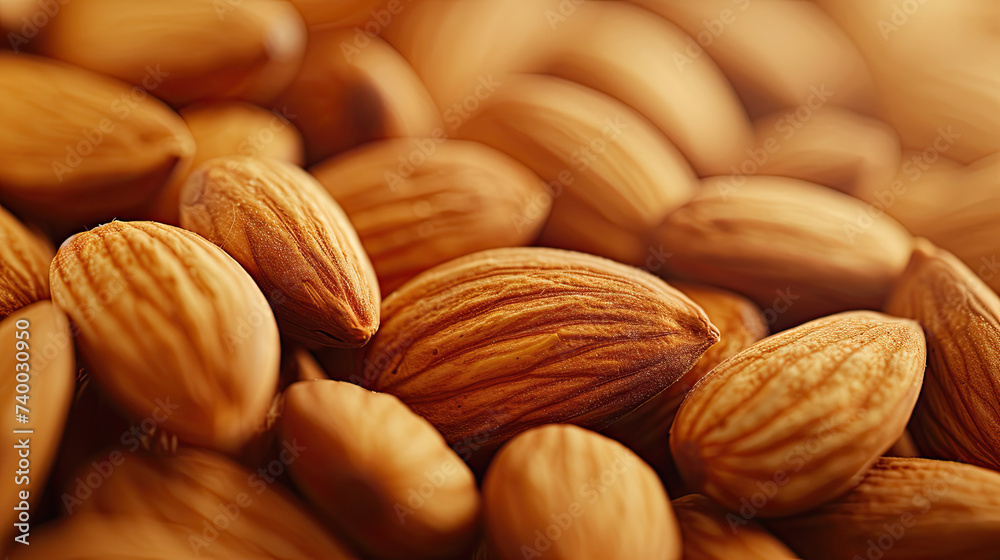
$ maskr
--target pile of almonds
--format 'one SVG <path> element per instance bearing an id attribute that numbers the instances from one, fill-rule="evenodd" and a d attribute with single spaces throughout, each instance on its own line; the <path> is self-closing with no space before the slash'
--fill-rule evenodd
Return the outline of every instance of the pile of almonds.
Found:
<path id="1" fill-rule="evenodd" d="M 230 558 L 429 560 L 856 560 L 1000 560 L 1000 3 L 988 0 L 0 0 L 0 536 L 0 552 L 13 559 Z"/>

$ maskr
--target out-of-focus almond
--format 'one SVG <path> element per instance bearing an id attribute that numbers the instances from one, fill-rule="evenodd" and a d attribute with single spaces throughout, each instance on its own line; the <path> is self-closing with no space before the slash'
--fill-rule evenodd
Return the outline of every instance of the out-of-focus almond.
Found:
<path id="1" fill-rule="evenodd" d="M 391 395 L 374 393 L 349 383 L 327 380 L 293 384 L 285 393 L 285 407 L 281 422 L 284 441 L 297 441 L 303 448 L 301 455 L 290 467 L 291 474 L 308 499 L 326 516 L 331 526 L 357 545 L 358 549 L 380 558 L 416 559 L 421 558 L 450 558 L 470 548 L 476 534 L 480 500 L 473 474 L 434 428 Z"/>
<path id="2" fill-rule="evenodd" d="M 547 182 L 554 200 L 551 213 L 538 242 L 544 245 L 593 253 L 626 263 L 651 268 L 660 265 L 665 257 L 661 251 L 651 250 L 647 236 L 668 214 L 686 202 L 694 195 L 697 180 L 687 161 L 661 131 L 634 110 L 613 98 L 575 83 L 548 76 L 520 76 L 509 78 L 484 104 L 480 112 L 465 122 L 459 131 L 461 137 L 481 142 L 506 153 L 525 164 Z"/>
<path id="3" fill-rule="evenodd" d="M 867 472 L 860 485 L 841 498 L 795 517 L 768 520 L 767 526 L 805 558 L 820 560 L 840 560 L 858 558 L 877 558 L 881 560 L 995 560 L 1000 550 L 1000 473 L 965 464 L 925 459 L 882 458 Z"/>
<path id="4" fill-rule="evenodd" d="M 768 314 L 773 314 L 772 329 L 779 330 L 830 314 L 853 309 L 880 309 L 892 286 L 905 267 L 912 247 L 912 237 L 903 227 L 877 209 L 844 194 L 806 182 L 778 177 L 730 177 L 706 179 L 701 195 L 668 217 L 656 234 L 665 251 L 671 252 L 662 269 L 668 275 L 719 286 L 747 296 Z"/>
<path id="5" fill-rule="evenodd" d="M 747 519 L 757 516 L 788 515 L 810 509 L 841 495 L 859 482 L 865 471 L 902 435 L 919 394 L 926 358 L 924 337 L 917 323 L 863 310 L 823 318 L 772 336 L 721 363 L 688 393 L 671 428 L 670 446 L 679 470 L 688 484 Z"/>
<path id="6" fill-rule="evenodd" d="M 81 514 L 99 513 L 108 516 L 150 517 L 182 536 L 193 556 L 217 556 L 216 549 L 222 549 L 231 558 L 263 557 L 285 559 L 317 558 L 344 560 L 354 558 L 343 545 L 330 535 L 307 512 L 306 507 L 275 481 L 268 468 L 255 472 L 246 469 L 220 455 L 202 450 L 182 449 L 175 456 L 154 458 L 140 455 L 128 457 L 79 508 Z M 277 461 L 282 468 L 301 459 L 302 446 L 296 441 L 284 441 L 285 462 Z"/>
<path id="7" fill-rule="evenodd" d="M 186 165 L 195 148 L 189 131 L 177 114 L 156 100 L 145 95 L 133 99 L 131 89 L 125 84 L 78 68 L 37 57 L 0 53 L 0 91 L 3 131 L 0 135 L 0 200 L 9 207 L 48 224 L 55 223 L 61 228 L 135 214 L 146 207 L 174 172 Z"/>
<path id="8" fill-rule="evenodd" d="M 361 377 L 375 390 L 394 394 L 441 431 L 450 444 L 487 454 L 521 431 L 545 423 L 568 422 L 599 430 L 678 380 L 720 336 L 702 310 L 683 294 L 646 272 L 591 255 L 546 248 L 513 248 L 484 251 L 458 259 L 422 273 L 388 297 L 383 305 L 383 326 L 367 348 Z"/>
<path id="9" fill-rule="evenodd" d="M 349 28 L 354 26 L 359 37 L 358 41 L 363 41 L 382 31 L 382 27 L 391 24 L 393 16 L 400 14 L 407 5 L 401 0 L 339 0 L 331 2 L 330 0 L 288 0 L 296 7 L 309 27 L 334 27 Z"/>
<path id="10" fill-rule="evenodd" d="M 612 440 L 573 425 L 549 425 L 530 430 L 514 438 L 500 451 L 486 475 L 483 485 L 486 525 L 492 550 L 499 560 L 517 560 L 542 557 L 563 560 L 648 559 L 679 560 L 681 556 L 680 532 L 667 495 L 653 470 L 628 449 Z"/>
<path id="11" fill-rule="evenodd" d="M 887 313 L 917 320 L 923 326 L 929 350 L 927 374 L 913 419 L 913 434 L 919 447 L 927 456 L 964 462 L 1000 471 L 1000 297 L 954 256 L 920 238 L 913 253 L 910 263 L 886 304 Z"/>
<path id="12" fill-rule="evenodd" d="M 357 45 L 358 33 L 356 29 L 334 29 L 311 32 L 303 65 L 294 81 L 273 103 L 301 130 L 305 140 L 306 160 L 310 165 L 367 142 L 386 138 L 443 135 L 441 114 L 413 69 L 403 57 L 381 38 L 362 34 L 365 43 Z"/>
<path id="13" fill-rule="evenodd" d="M 39 508 L 47 480 L 54 463 L 73 395 L 75 375 L 75 357 L 69 322 L 64 314 L 49 301 L 41 301 L 16 311 L 0 322 L 0 395 L 7 409 L 0 420 L 4 451 L 0 458 L 0 467 L 9 474 L 0 485 L 0 503 L 11 504 L 3 513 L 3 528 L 0 532 L 5 544 L 12 542 L 13 536 L 27 533 L 24 544 L 34 543 L 28 530 L 15 529 L 15 523 L 23 523 L 30 528 L 35 521 L 41 519 Z M 31 504 L 29 508 L 18 507 L 22 501 Z"/>
<path id="14" fill-rule="evenodd" d="M 52 246 L 40 235 L 30 230 L 2 207 L 0 207 L 0 321 L 24 306 L 49 297 L 48 269 L 54 254 Z"/>
<path id="15" fill-rule="evenodd" d="M 52 264 L 50 278 L 53 301 L 71 317 L 80 333 L 76 341 L 96 380 L 119 404 L 137 418 L 164 417 L 162 428 L 193 444 L 233 450 L 248 439 L 265 414 L 277 387 L 279 352 L 277 326 L 267 302 L 246 272 L 220 249 L 191 232 L 152 222 L 114 222 L 74 236 L 61 246 Z"/>
<path id="16" fill-rule="evenodd" d="M 538 176 L 509 156 L 479 143 L 439 138 L 392 139 L 371 144 L 319 165 L 310 170 L 341 205 L 354 225 L 374 265 L 383 294 L 388 294 L 418 273 L 455 258 L 481 250 L 529 244 L 534 241 L 549 213 L 551 198 Z"/>
<path id="17" fill-rule="evenodd" d="M 286 2 L 271 0 L 242 0 L 231 2 L 212 2 L 201 0 L 148 0 L 138 3 L 127 0 L 90 0 L 63 4 L 32 44 L 41 54 L 120 79 L 135 85 L 130 97 L 141 98 L 151 94 L 175 106 L 181 106 L 198 100 L 237 99 L 260 103 L 267 102 L 280 93 L 294 77 L 305 48 L 305 27 L 298 12 Z"/>
<path id="18" fill-rule="evenodd" d="M 795 554 L 757 522 L 739 519 L 735 524 L 731 522 L 733 514 L 702 495 L 689 495 L 672 501 L 672 508 L 680 525 L 684 560 L 785 560 L 797 558 Z"/>
<path id="19" fill-rule="evenodd" d="M 194 171 L 181 192 L 181 226 L 203 236 L 230 254 L 249 273 L 272 302 L 283 333 L 305 343 L 322 346 L 357 347 L 365 344 L 379 326 L 380 295 L 375 272 L 350 221 L 341 208 L 313 177 L 298 167 L 278 160 L 234 157 L 211 160 Z"/>
<path id="20" fill-rule="evenodd" d="M 733 293 L 701 285 L 688 283 L 670 284 L 682 292 L 703 309 L 711 322 L 720 331 L 720 340 L 707 349 L 695 365 L 672 385 L 649 401 L 608 427 L 603 433 L 627 445 L 663 476 L 673 473 L 673 466 L 668 444 L 670 428 L 677 410 L 686 393 L 702 378 L 721 362 L 764 338 L 768 333 L 767 323 L 757 306 L 743 297 Z"/>

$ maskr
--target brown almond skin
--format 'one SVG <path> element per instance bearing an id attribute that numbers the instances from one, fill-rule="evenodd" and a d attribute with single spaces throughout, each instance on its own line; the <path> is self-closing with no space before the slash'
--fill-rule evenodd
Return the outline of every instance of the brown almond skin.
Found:
<path id="1" fill-rule="evenodd" d="M 356 558 L 310 516 L 304 505 L 271 477 L 247 469 L 218 454 L 198 449 L 183 449 L 168 457 L 128 456 L 79 507 L 79 513 L 98 513 L 108 516 L 154 517 L 164 525 L 179 527 L 192 556 L 216 556 L 217 548 L 234 557 L 303 558 L 328 558 L 332 560 L 346 560 Z M 285 463 L 291 464 L 301 459 L 301 442 L 286 441 Z"/>
<path id="2" fill-rule="evenodd" d="M 886 305 L 888 313 L 917 320 L 923 327 L 928 343 L 928 365 L 926 377 L 913 419 L 913 436 L 920 450 L 928 457 L 959 461 L 1000 471 L 1000 297 L 952 254 L 920 238 L 917 243 L 909 264 Z"/>
<path id="3" fill-rule="evenodd" d="M 667 276 L 715 285 L 747 296 L 766 312 L 777 314 L 771 329 L 777 331 L 834 313 L 856 309 L 880 309 L 893 284 L 904 269 L 912 247 L 912 237 L 903 227 L 879 210 L 849 196 L 814 184 L 788 178 L 764 176 L 746 177 L 736 176 L 704 179 L 702 194 L 666 218 L 655 237 L 672 256 L 664 261 L 662 272 Z"/>
<path id="4" fill-rule="evenodd" d="M 231 157 L 212 160 L 199 167 L 191 176 L 182 191 L 181 223 L 184 228 L 199 234 L 222 248 L 246 269 L 274 305 L 275 313 L 284 334 L 311 346 L 359 347 L 366 344 L 379 326 L 380 294 L 375 273 L 353 226 L 336 201 L 307 173 L 296 166 L 273 159 Z"/>
<path id="5" fill-rule="evenodd" d="M 48 270 L 55 251 L 49 242 L 40 235 L 30 230 L 4 208 L 0 206 L 0 321 L 17 310 L 37 301 L 49 298 Z"/>
<path id="6" fill-rule="evenodd" d="M 0 135 L 0 203 L 54 229 L 72 231 L 78 226 L 116 217 L 135 217 L 145 209 L 174 172 L 185 168 L 195 149 L 193 139 L 179 116 L 153 97 L 133 98 L 130 85 L 85 70 L 40 57 L 0 52 L 0 98 L 4 99 L 3 109 L 4 134 Z"/>
<path id="7" fill-rule="evenodd" d="M 768 527 L 805 558 L 820 560 L 840 560 L 859 557 L 886 560 L 995 560 L 1000 549 L 1000 473 L 966 464 L 926 459 L 882 458 L 866 473 L 860 485 L 841 498 L 795 517 L 767 520 Z"/>
<path id="8" fill-rule="evenodd" d="M 681 560 L 680 531 L 666 492 L 652 469 L 618 442 L 573 425 L 555 424 L 532 429 L 521 434 L 505 445 L 491 465 L 483 484 L 486 526 L 491 550 L 498 560 L 518 560 L 541 557 L 556 560 L 591 560 L 637 558 Z"/>
<path id="9" fill-rule="evenodd" d="M 603 433 L 625 444 L 665 477 L 674 475 L 675 471 L 668 444 L 670 426 L 685 394 L 718 364 L 764 338 L 768 333 L 767 321 L 757 306 L 745 298 L 731 292 L 697 284 L 678 282 L 671 282 L 672 286 L 681 291 L 704 310 L 709 319 L 720 331 L 720 340 L 707 349 L 695 365 L 675 383 L 649 401 L 608 427 Z"/>
<path id="10" fill-rule="evenodd" d="M 232 451 L 251 437 L 266 413 L 276 389 L 279 363 L 279 344 L 277 326 L 267 302 L 248 274 L 225 252 L 191 232 L 152 222 L 113 222 L 69 238 L 57 252 L 50 271 L 53 301 L 69 315 L 78 331 L 77 344 L 98 383 L 122 407 L 136 418 L 161 417 L 166 404 L 177 407 L 160 426 L 188 443 Z"/>
<path id="11" fill-rule="evenodd" d="M 377 558 L 420 559 L 451 558 L 471 548 L 477 533 L 480 499 L 474 475 L 431 424 L 413 412 L 392 395 L 372 392 L 353 384 L 330 380 L 297 383 L 286 389 L 281 431 L 284 441 L 298 441 L 303 448 L 301 457 L 290 465 L 291 476 L 307 498 L 321 511 L 331 527 L 353 543 L 357 549 Z"/>
<path id="12" fill-rule="evenodd" d="M 538 176 L 509 156 L 479 143 L 441 138 L 407 138 L 374 142 L 312 168 L 311 172 L 344 209 L 356 229 L 373 262 L 384 296 L 420 272 L 453 259 L 482 250 L 510 246 L 528 245 L 534 241 L 548 216 L 553 201 Z M 400 163 L 412 157 L 419 165 Z"/>
<path id="13" fill-rule="evenodd" d="M 672 507 L 680 526 L 683 546 L 683 560 L 785 560 L 797 558 L 795 554 L 756 521 L 741 519 L 704 496 L 695 494 L 672 500 Z"/>
<path id="14" fill-rule="evenodd" d="M 41 54 L 126 81 L 177 107 L 204 99 L 238 99 L 258 103 L 268 102 L 281 92 L 294 77 L 305 48 L 306 31 L 300 15 L 289 3 L 270 0 L 246 0 L 218 3 L 199 0 L 147 0 L 140 4 L 124 0 L 89 0 L 85 2 L 63 4 L 33 43 Z"/>
<path id="15" fill-rule="evenodd" d="M 846 492 L 860 481 L 860 477 L 903 433 L 918 396 L 926 360 L 924 336 L 916 322 L 867 311 L 855 311 L 820 319 L 769 337 L 718 365 L 689 392 L 678 412 L 670 433 L 670 447 L 679 470 L 690 486 L 745 518 L 788 515 L 811 509 Z"/>
<path id="16" fill-rule="evenodd" d="M 419 275 L 387 298 L 383 306 L 384 325 L 366 350 L 361 377 L 373 390 L 394 394 L 421 416 L 427 418 L 464 457 L 487 454 L 519 432 L 541 424 L 567 422 L 599 430 L 678 380 L 720 336 L 703 311 L 684 295 L 648 273 L 592 255 L 547 248 L 510 248 L 485 251 L 457 259 Z"/>
<path id="17" fill-rule="evenodd" d="M 0 322 L 0 372 L 0 396 L 8 409 L 0 418 L 0 443 L 5 448 L 0 460 L 0 467 L 10 474 L 0 485 L 0 503 L 11 504 L 3 513 L 3 528 L 0 533 L 5 545 L 22 532 L 14 528 L 20 512 L 12 509 L 22 501 L 21 492 L 28 492 L 30 526 L 42 518 L 39 514 L 46 483 L 55 461 L 74 391 L 75 371 L 75 351 L 67 317 L 49 301 L 41 301 L 19 309 Z M 29 467 L 23 470 L 19 465 L 21 451 L 28 453 Z M 17 420 L 16 413 L 27 415 L 28 421 L 22 424 Z M 14 430 L 32 430 L 31 434 L 15 434 Z M 27 392 L 17 391 L 19 384 L 27 385 Z M 24 439 L 28 440 L 28 448 L 19 447 Z M 26 395 L 24 400 L 15 399 Z M 29 542 L 34 542 L 29 533 Z"/>

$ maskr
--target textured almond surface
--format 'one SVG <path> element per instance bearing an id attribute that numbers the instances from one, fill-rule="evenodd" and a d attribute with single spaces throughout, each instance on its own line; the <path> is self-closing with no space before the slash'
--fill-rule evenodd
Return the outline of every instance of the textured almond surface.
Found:
<path id="1" fill-rule="evenodd" d="M 40 235 L 30 230 L 2 207 L 0 207 L 0 320 L 21 308 L 42 299 L 49 299 L 48 269 L 54 254 L 52 246 Z"/>
<path id="2" fill-rule="evenodd" d="M 411 411 L 392 395 L 371 392 L 352 384 L 331 380 L 295 383 L 285 392 L 285 409 L 281 420 L 284 441 L 298 441 L 304 448 L 299 459 L 290 465 L 292 475 L 304 494 L 328 519 L 331 527 L 346 535 L 362 550 L 380 558 L 431 558 L 450 557 L 464 551 L 472 544 L 476 531 L 480 500 L 474 475 L 431 424 Z"/>
<path id="3" fill-rule="evenodd" d="M 637 453 L 661 473 L 673 468 L 668 444 L 670 426 L 685 394 L 703 377 L 721 362 L 764 338 L 768 333 L 766 319 L 752 302 L 734 293 L 701 285 L 688 283 L 670 283 L 704 310 L 709 319 L 720 331 L 720 340 L 708 348 L 696 364 L 675 383 L 652 399 L 610 426 L 603 433 L 622 442 Z"/>
<path id="4" fill-rule="evenodd" d="M 646 235 L 670 212 L 688 201 L 694 193 L 696 179 L 688 163 L 667 137 L 637 112 L 613 98 L 575 83 L 548 76 L 520 76 L 507 78 L 483 106 L 481 112 L 467 120 L 458 132 L 461 137 L 482 142 L 518 159 L 547 182 L 554 198 L 552 211 L 540 238 L 544 245 L 593 253 L 638 266 L 646 263 L 651 251 Z"/>
<path id="5" fill-rule="evenodd" d="M 910 234 L 891 218 L 852 197 L 810 183 L 779 177 L 731 177 L 705 179 L 700 196 L 669 216 L 659 229 L 658 240 L 672 256 L 664 261 L 665 273 L 722 287 L 748 296 L 763 309 L 777 314 L 772 329 L 778 330 L 840 311 L 880 308 L 897 276 L 904 270 L 913 243 Z"/>
<path id="6" fill-rule="evenodd" d="M 67 219 L 75 222 L 119 216 L 145 206 L 176 168 L 184 165 L 194 152 L 194 142 L 180 117 L 154 98 L 131 99 L 131 86 L 87 71 L 38 57 L 0 53 L 0 96 L 4 101 L 2 109 L 4 134 L 0 135 L 0 201 L 49 221 Z"/>
<path id="7" fill-rule="evenodd" d="M 114 222 L 71 237 L 58 251 L 50 272 L 53 301 L 70 316 L 79 331 L 77 344 L 101 386 L 135 417 L 144 419 L 161 410 L 167 402 L 177 407 L 161 426 L 190 443 L 230 449 L 245 441 L 266 413 L 278 382 L 278 329 L 267 301 L 244 270 L 220 249 L 191 232 L 151 222 Z"/>
<path id="8" fill-rule="evenodd" d="M 886 560 L 995 560 L 1000 550 L 1000 474 L 986 469 L 959 463 L 921 459 L 884 458 L 879 460 L 865 475 L 861 484 L 845 496 L 805 514 L 789 518 L 769 520 L 769 527 L 805 558 L 820 560 L 840 560 L 859 557 Z"/>
<path id="9" fill-rule="evenodd" d="M 176 106 L 181 106 L 202 99 L 232 98 L 265 103 L 282 91 L 294 76 L 305 47 L 305 27 L 298 12 L 289 3 L 270 0 L 241 0 L 237 2 L 207 2 L 200 0 L 146 0 L 140 4 L 126 0 L 89 0 L 85 2 L 60 5 L 59 13 L 44 26 L 37 42 L 42 54 L 127 81 Z"/>
<path id="10" fill-rule="evenodd" d="M 275 306 L 276 315 L 285 334 L 305 343 L 321 346 L 356 347 L 366 343 L 378 327 L 380 296 L 375 273 L 354 228 L 341 208 L 308 173 L 293 165 L 272 159 L 235 157 L 217 159 L 206 163 L 194 172 L 182 191 L 181 224 L 222 248 L 246 269 Z"/>
<path id="11" fill-rule="evenodd" d="M 814 321 L 770 337 L 721 363 L 689 392 L 678 412 L 671 430 L 670 446 L 684 480 L 704 494 L 745 517 L 786 515 L 807 510 L 842 494 L 855 485 L 869 466 L 901 437 L 919 393 L 926 359 L 923 333 L 915 322 L 871 312 L 848 312 Z"/>
<path id="12" fill-rule="evenodd" d="M 182 536 L 192 556 L 241 558 L 260 557 L 287 559 L 320 558 L 347 560 L 354 557 L 317 522 L 312 519 L 303 505 L 278 483 L 266 468 L 256 471 L 248 470 L 220 455 L 201 450 L 185 449 L 170 457 L 129 456 L 80 507 L 81 514 L 101 513 L 106 516 L 152 517 Z M 286 441 L 282 465 L 301 460 L 301 442 Z M 218 553 L 219 548 L 229 556 Z"/>
<path id="13" fill-rule="evenodd" d="M 0 482 L 0 500 L 13 508 L 21 502 L 20 492 L 29 491 L 30 514 L 32 520 L 39 510 L 48 476 L 53 466 L 74 392 L 75 366 L 74 346 L 67 317 L 49 301 L 41 301 L 16 311 L 0 322 L 0 372 L 0 396 L 8 409 L 0 418 L 0 428 L 5 449 L 0 458 L 0 466 L 11 475 Z M 3 515 L 4 527 L 0 534 L 7 545 L 12 539 L 19 512 L 8 508 Z M 20 453 L 28 453 L 29 467 L 19 467 Z M 29 430 L 34 433 L 16 434 L 14 430 Z M 27 386 L 27 391 L 16 390 L 22 383 Z M 22 423 L 17 418 L 22 413 L 27 421 Z"/>
<path id="14" fill-rule="evenodd" d="M 294 82 L 271 104 L 286 114 L 302 132 L 305 139 L 306 161 L 312 164 L 365 143 L 386 138 L 426 136 L 443 131 L 441 115 L 423 84 L 407 61 L 380 37 L 366 35 L 358 27 L 343 29 L 312 30 L 303 63 Z M 340 1 L 327 4 L 339 5 Z"/>
<path id="15" fill-rule="evenodd" d="M 917 320 L 923 326 L 929 348 L 927 373 L 913 421 L 913 434 L 919 447 L 927 456 L 973 464 L 1000 471 L 1000 298 L 953 255 L 920 239 L 911 258 L 911 262 L 886 305 L 888 313 Z"/>
<path id="16" fill-rule="evenodd" d="M 512 248 L 485 251 L 455 260 L 420 275 L 387 298 L 383 306 L 384 325 L 366 350 L 363 377 L 374 390 L 393 394 L 437 427 L 451 444 L 475 442 L 475 449 L 492 450 L 520 431 L 545 423 L 565 422 L 600 429 L 678 380 L 718 338 L 718 332 L 699 307 L 673 288 L 649 274 L 596 256 L 545 248 Z"/>
<path id="17" fill-rule="evenodd" d="M 787 560 L 797 556 L 775 537 L 755 521 L 740 519 L 702 495 L 690 495 L 673 500 L 671 504 L 681 529 L 684 560 Z"/>
<path id="18" fill-rule="evenodd" d="M 483 484 L 486 526 L 492 549 L 499 560 L 518 560 L 535 557 L 563 560 L 603 560 L 613 558 L 678 560 L 682 557 L 679 529 L 667 495 L 654 471 L 629 450 L 615 441 L 578 427 L 567 425 L 551 425 L 530 430 L 518 436 L 503 448 L 491 465 Z"/>
<path id="19" fill-rule="evenodd" d="M 534 241 L 549 213 L 551 198 L 538 176 L 509 156 L 483 145 L 469 141 L 421 138 L 389 140 L 370 144 L 314 167 L 311 171 L 344 209 L 357 230 L 375 268 L 383 294 L 387 294 L 420 272 L 452 259 L 481 250 L 509 246 L 527 245 Z M 409 157 L 420 165 L 403 164 Z"/>

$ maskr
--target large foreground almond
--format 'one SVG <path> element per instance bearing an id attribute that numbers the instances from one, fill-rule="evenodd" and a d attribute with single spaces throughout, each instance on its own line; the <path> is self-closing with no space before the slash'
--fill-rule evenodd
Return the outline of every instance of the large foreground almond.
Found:
<path id="1" fill-rule="evenodd" d="M 830 314 L 855 309 L 880 309 L 895 280 L 906 266 L 913 240 L 906 230 L 880 210 L 844 194 L 803 181 L 770 176 L 748 177 L 737 176 L 704 179 L 702 194 L 665 219 L 657 239 L 672 256 L 663 262 L 666 274 L 722 287 L 748 296 L 763 309 L 777 314 L 771 328 L 778 330 Z"/>
<path id="2" fill-rule="evenodd" d="M 379 326 L 380 295 L 375 273 L 354 228 L 341 208 L 313 177 L 297 166 L 273 159 L 231 157 L 212 160 L 199 167 L 185 184 L 181 200 L 181 224 L 221 247 L 246 269 L 265 293 L 269 294 L 283 332 L 302 342 L 320 346 L 357 347 L 365 344 Z"/>
<path id="3" fill-rule="evenodd" d="M 0 321 L 18 309 L 42 299 L 49 298 L 48 268 L 54 255 L 53 247 L 40 235 L 30 230 L 2 207 L 0 207 Z"/>
<path id="4" fill-rule="evenodd" d="M 502 449 L 490 467 L 483 484 L 486 524 L 491 548 L 499 560 L 521 560 L 527 558 L 550 558 L 554 560 L 654 559 L 678 560 L 682 557 L 679 529 L 666 492 L 652 469 L 621 444 L 598 434 L 570 425 L 549 425 L 530 430 L 518 436 Z"/>
<path id="5" fill-rule="evenodd" d="M 48 477 L 54 463 L 73 395 L 75 375 L 75 353 L 68 319 L 49 301 L 41 301 L 20 309 L 0 322 L 0 396 L 7 409 L 0 419 L 0 442 L 5 450 L 0 457 L 0 467 L 9 474 L 0 485 L 0 503 L 11 504 L 4 511 L 0 533 L 5 546 L 12 541 L 11 532 L 16 536 L 29 533 L 25 540 L 31 542 L 30 529 L 41 517 L 40 506 Z M 24 523 L 23 527 L 15 527 L 14 523 Z"/>
<path id="6" fill-rule="evenodd" d="M 886 305 L 888 313 L 917 320 L 924 327 L 929 351 L 927 374 L 913 420 L 913 435 L 919 447 L 927 456 L 964 462 L 1000 471 L 1000 297 L 953 255 L 919 239 L 909 265 Z"/>
<path id="7" fill-rule="evenodd" d="M 508 155 L 474 142 L 433 137 L 395 139 L 372 143 L 314 167 L 311 171 L 342 206 L 357 230 L 375 268 L 383 294 L 387 294 L 417 274 L 452 259 L 486 249 L 531 244 L 549 215 L 552 200 L 538 176 Z"/>
<path id="8" fill-rule="evenodd" d="M 0 53 L 0 96 L 3 100 L 0 141 L 0 199 L 5 205 L 48 222 L 69 220 L 75 224 L 134 214 L 146 206 L 175 170 L 184 166 L 195 150 L 191 136 L 180 116 L 149 95 L 133 96 L 129 85 L 81 69 L 38 57 Z"/>
<path id="9" fill-rule="evenodd" d="M 480 499 L 473 474 L 430 423 L 415 414 L 392 395 L 375 393 L 353 384 L 330 380 L 295 383 L 285 392 L 285 405 L 282 417 L 282 435 L 285 441 L 297 441 L 302 448 L 301 456 L 289 466 L 294 479 L 305 495 L 325 515 L 331 527 L 345 535 L 361 550 L 379 558 L 417 559 L 451 557 L 468 549 L 476 536 Z"/>
<path id="10" fill-rule="evenodd" d="M 849 312 L 814 321 L 769 337 L 720 364 L 691 390 L 678 412 L 671 431 L 670 446 L 683 478 L 700 492 L 749 519 L 757 515 L 776 516 L 805 511 L 836 497 L 856 485 L 866 470 L 901 437 L 918 396 L 925 364 L 925 342 L 918 324 L 872 312 Z"/>
<path id="11" fill-rule="evenodd" d="M 818 560 L 873 559 L 890 560 L 996 560 L 1000 555 L 1000 473 L 965 464 L 923 459 L 882 458 L 866 472 L 860 485 L 843 497 L 809 512 L 793 517 L 768 521 L 768 526 L 803 557 Z"/>
<path id="12" fill-rule="evenodd" d="M 137 418 L 146 418 L 167 405 L 176 407 L 161 426 L 189 443 L 231 449 L 246 441 L 267 411 L 277 385 L 279 355 L 277 326 L 266 299 L 243 269 L 220 249 L 191 232 L 152 222 L 114 222 L 74 236 L 62 245 L 53 262 L 50 275 L 54 302 L 70 316 L 79 332 L 77 343 L 96 380 L 117 402 Z"/>
<path id="13" fill-rule="evenodd" d="M 455 260 L 419 275 L 387 298 L 383 305 L 384 325 L 367 349 L 363 377 L 374 390 L 392 393 L 437 427 L 452 445 L 471 441 L 477 449 L 492 450 L 522 430 L 546 423 L 565 422 L 600 429 L 678 380 L 718 338 L 718 332 L 700 308 L 678 291 L 648 273 L 605 259 L 580 253 L 540 248 L 512 248 L 485 251 Z"/>

